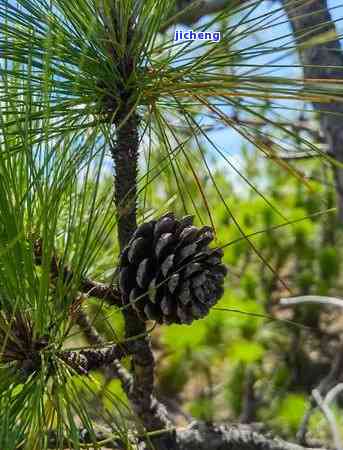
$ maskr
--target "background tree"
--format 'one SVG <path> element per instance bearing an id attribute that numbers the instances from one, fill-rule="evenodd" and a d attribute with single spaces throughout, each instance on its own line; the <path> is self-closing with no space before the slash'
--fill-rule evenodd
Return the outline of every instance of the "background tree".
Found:
<path id="1" fill-rule="evenodd" d="M 271 72 L 292 64 L 282 58 L 296 48 L 287 35 L 268 37 L 284 10 L 281 4 L 263 12 L 263 2 L 227 2 L 107 1 L 18 0 L 0 2 L 1 107 L 0 210 L 1 388 L 0 447 L 5 449 L 86 448 L 226 449 L 231 448 L 301 449 L 294 442 L 296 431 L 301 445 L 340 446 L 339 421 L 327 404 L 334 393 L 338 395 L 342 363 L 340 320 L 329 301 L 327 308 L 304 304 L 280 305 L 279 298 L 291 295 L 340 295 L 341 265 L 341 236 L 333 211 L 341 166 L 337 116 L 342 95 L 335 65 L 312 55 L 338 53 L 338 39 L 324 3 L 303 1 L 297 14 L 298 2 L 285 3 L 306 70 L 304 79 Z M 140 286 L 173 268 L 173 277 L 193 308 L 177 310 L 149 283 L 150 304 Z M 203 14 L 214 13 L 193 28 L 221 30 L 221 42 L 174 43 L 172 24 L 196 22 Z M 206 298 L 193 307 L 200 294 L 179 284 L 186 271 L 199 270 L 199 261 L 214 273 Z M 246 141 L 238 166 L 212 135 L 223 127 L 241 135 Z M 157 253 L 167 248 L 171 265 L 162 269 L 149 265 L 152 247 Z M 156 229 L 142 224 L 153 221 L 172 234 L 172 246 L 164 248 Z M 175 269 L 174 244 L 188 263 L 179 274 Z M 229 271 L 220 303 L 222 274 L 222 248 Z M 324 8 L 312 23 L 307 5 Z M 165 276 L 172 302 L 177 298 L 171 277 Z M 330 152 L 318 146 L 323 139 L 317 128 L 320 121 Z M 191 245 L 202 242 L 201 252 L 217 260 L 210 262 Z M 205 253 L 213 236 L 215 253 Z M 193 229 L 189 218 L 178 222 L 189 213 L 195 215 Z M 267 427 L 285 439 L 269 437 Z M 311 413 L 317 404 L 325 415 Z M 289 160 L 305 156 L 296 166 Z M 323 70 L 314 77 L 310 67 Z M 312 102 L 315 111 L 302 110 Z M 182 238 L 176 229 L 188 228 Z M 139 291 L 130 298 L 133 284 Z M 251 154 L 253 145 L 262 155 Z M 141 264 L 134 269 L 136 256 Z"/>

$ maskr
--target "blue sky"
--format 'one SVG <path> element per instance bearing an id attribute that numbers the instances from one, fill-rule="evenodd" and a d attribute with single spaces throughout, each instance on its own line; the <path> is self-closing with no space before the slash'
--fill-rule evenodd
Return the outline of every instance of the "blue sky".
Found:
<path id="1" fill-rule="evenodd" d="M 237 155 L 243 143 L 246 142 L 238 133 L 228 128 L 218 132 L 214 132 L 210 134 L 211 138 L 226 154 L 233 156 Z M 273 72 L 274 75 L 288 77 L 297 77 L 302 75 L 301 69 L 293 68 L 291 64 L 298 64 L 297 55 L 294 53 L 290 55 L 284 56 L 280 63 L 284 65 L 289 65 L 289 67 L 282 68 L 277 71 Z M 285 22 L 281 24 L 273 26 L 268 32 L 268 36 L 258 36 L 263 41 L 275 37 L 285 36 L 291 33 L 291 29 L 288 22 L 285 14 L 283 14 L 277 22 Z M 328 0 L 328 4 L 333 18 L 336 22 L 336 26 L 339 33 L 343 35 L 343 2 L 339 0 Z M 255 11 L 255 16 L 265 12 L 280 8 L 279 2 L 274 2 L 266 1 L 261 3 L 260 7 Z M 275 58 L 276 54 L 272 56 L 262 56 L 258 58 L 258 63 L 267 66 L 270 61 Z M 281 45 L 282 41 L 278 41 L 278 45 Z M 290 113 L 285 113 L 286 117 Z M 298 117 L 298 112 L 294 114 Z M 254 61 L 256 64 L 256 59 Z"/>

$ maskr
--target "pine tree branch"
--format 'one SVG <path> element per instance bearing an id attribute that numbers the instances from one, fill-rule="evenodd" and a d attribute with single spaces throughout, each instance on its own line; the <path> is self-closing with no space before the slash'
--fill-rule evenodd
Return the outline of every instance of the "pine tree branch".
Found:
<path id="1" fill-rule="evenodd" d="M 195 422 L 189 426 L 186 430 L 179 432 L 177 437 L 178 445 L 177 450 L 207 450 L 211 447 L 211 450 L 304 450 L 304 447 L 291 443 L 285 441 L 281 439 L 263 435 L 255 431 L 253 427 L 246 425 L 217 425 L 207 424 L 200 422 Z M 314 450 L 307 447 L 307 450 Z"/>
<path id="2" fill-rule="evenodd" d="M 122 80 L 118 84 L 117 88 L 119 99 L 119 106 L 115 113 L 114 117 L 109 116 L 113 139 L 110 149 L 115 168 L 114 184 L 115 190 L 115 202 L 118 236 L 120 251 L 125 248 L 137 226 L 136 214 L 137 202 L 137 182 L 139 147 L 139 134 L 138 130 L 139 122 L 138 115 L 133 106 L 133 100 L 135 93 L 127 84 L 135 69 L 135 58 L 130 53 L 130 41 L 134 32 L 133 25 L 129 23 L 125 42 L 126 50 L 119 55 L 114 47 L 108 51 L 113 55 L 114 61 Z M 170 422 L 166 410 L 156 399 L 153 394 L 154 384 L 154 372 L 155 364 L 149 336 L 146 333 L 146 324 L 140 320 L 134 309 L 129 307 L 123 309 L 126 339 L 136 336 L 143 335 L 145 336 L 135 341 L 135 351 L 132 356 L 133 374 L 132 392 L 130 398 L 134 411 L 148 431 L 161 429 L 169 426 Z M 115 5 L 108 16 L 104 18 L 105 23 L 109 20 L 113 21 L 114 29 L 120 28 Z M 129 304 L 128 299 L 122 297 L 123 305 Z M 102 9 L 102 14 L 106 14 L 106 9 Z"/>
<path id="3" fill-rule="evenodd" d="M 117 219 L 118 237 L 121 251 L 126 245 L 137 226 L 136 215 L 137 188 L 138 160 L 139 147 L 138 124 L 138 118 L 136 114 L 132 113 L 130 117 L 126 119 L 126 114 L 130 113 L 130 105 L 123 105 L 123 111 L 115 117 L 116 131 L 116 137 L 115 141 L 111 147 L 111 152 L 115 167 L 115 199 Z"/>
<path id="4" fill-rule="evenodd" d="M 104 301 L 111 306 L 116 306 L 121 307 L 122 305 L 120 292 L 112 286 L 109 286 L 105 284 L 92 280 L 88 278 L 82 278 L 80 288 L 81 292 L 87 295 Z"/>
<path id="5" fill-rule="evenodd" d="M 86 375 L 91 371 L 110 365 L 116 360 L 119 360 L 127 356 L 137 352 L 137 344 L 134 340 L 129 342 L 121 343 L 113 345 L 107 348 L 73 351 L 66 351 L 60 352 L 57 356 L 78 373 L 82 375 Z"/>
<path id="6" fill-rule="evenodd" d="M 115 195 L 118 229 L 118 237 L 121 250 L 125 247 L 136 227 L 136 203 L 137 165 L 139 141 L 138 134 L 138 118 L 134 114 L 129 117 L 123 125 L 122 121 L 126 118 L 124 112 L 116 117 L 116 141 L 111 148 L 111 152 L 115 165 Z M 154 369 L 155 365 L 149 337 L 147 336 L 136 342 L 137 350 L 132 357 L 133 369 L 133 384 L 130 399 L 135 412 L 148 430 L 156 430 L 169 426 L 170 422 L 167 416 L 165 409 L 156 399 L 153 394 L 154 380 Z M 138 317 L 135 311 L 131 307 L 123 310 L 127 338 L 145 333 L 146 329 L 145 324 Z M 125 112 L 130 111 L 130 106 L 126 105 Z M 124 304 L 129 303 L 127 298 L 122 300 Z"/>
<path id="7" fill-rule="evenodd" d="M 147 450 L 152 448 L 160 450 L 267 450 L 325 450 L 324 446 L 315 448 L 305 447 L 276 438 L 269 435 L 264 435 L 254 430 L 253 426 L 245 425 L 226 425 L 206 424 L 202 422 L 194 422 L 184 429 L 157 432 L 149 434 L 150 443 L 146 444 L 142 441 L 138 448 L 140 450 Z M 97 437 L 100 443 L 108 448 L 112 448 L 124 450 L 127 448 L 124 443 L 106 438 L 106 433 L 98 433 Z M 50 432 L 49 437 L 50 448 L 54 447 L 56 440 L 54 433 Z M 91 440 L 84 434 L 82 442 L 92 444 Z M 66 447 L 69 445 L 66 441 Z"/>

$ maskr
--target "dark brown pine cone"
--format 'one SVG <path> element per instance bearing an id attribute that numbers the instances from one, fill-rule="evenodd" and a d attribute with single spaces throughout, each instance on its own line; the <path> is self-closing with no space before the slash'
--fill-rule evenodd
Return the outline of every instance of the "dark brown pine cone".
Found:
<path id="1" fill-rule="evenodd" d="M 193 225 L 193 219 L 190 215 L 177 220 L 171 212 L 160 218 L 140 225 L 136 230 L 128 244 L 121 254 L 119 266 L 119 283 L 124 304 L 130 303 L 142 320 L 154 320 L 160 323 L 167 323 L 189 324 L 194 320 L 206 316 L 211 308 L 223 294 L 223 282 L 227 271 L 221 260 L 223 253 L 219 248 L 210 249 L 208 245 L 213 239 L 213 230 L 209 227 L 198 228 Z"/>

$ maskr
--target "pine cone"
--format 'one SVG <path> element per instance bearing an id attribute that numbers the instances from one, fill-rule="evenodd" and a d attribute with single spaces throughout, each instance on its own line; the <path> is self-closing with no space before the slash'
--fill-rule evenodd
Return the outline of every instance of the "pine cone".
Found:
<path id="1" fill-rule="evenodd" d="M 219 248 L 210 249 L 208 245 L 213 239 L 213 230 L 209 227 L 198 228 L 192 225 L 194 220 L 190 215 L 177 220 L 171 212 L 160 218 L 140 225 L 121 254 L 119 268 L 119 284 L 124 304 L 131 304 L 142 320 L 154 320 L 160 323 L 169 323 L 189 324 L 194 320 L 206 316 L 211 308 L 223 294 L 223 282 L 227 271 L 221 260 L 223 253 Z"/>

